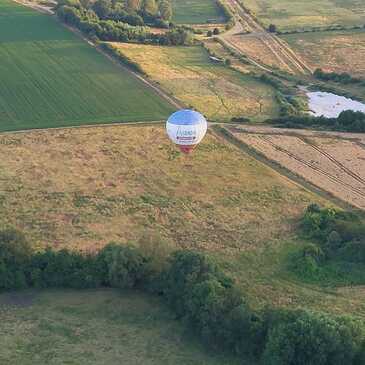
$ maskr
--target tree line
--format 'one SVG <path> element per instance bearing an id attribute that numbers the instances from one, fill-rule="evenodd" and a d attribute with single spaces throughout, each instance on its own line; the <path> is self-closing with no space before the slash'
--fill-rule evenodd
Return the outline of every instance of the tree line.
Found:
<path id="1" fill-rule="evenodd" d="M 56 13 L 60 20 L 72 26 L 77 28 L 90 39 L 95 40 L 121 42 L 131 42 L 151 44 L 172 45 L 188 45 L 193 43 L 193 34 L 188 30 L 181 27 L 175 27 L 167 20 L 171 16 L 167 10 L 163 11 L 159 8 L 165 9 L 166 0 L 161 1 L 157 3 L 153 0 L 153 2 L 156 6 L 153 11 L 150 1 L 144 1 L 142 10 L 136 12 L 131 1 L 126 5 L 108 0 L 97 0 L 96 2 L 83 5 L 77 0 L 62 0 L 57 7 Z M 170 28 L 166 33 L 156 34 L 150 31 L 149 25 Z"/>
<path id="2" fill-rule="evenodd" d="M 318 79 L 322 81 L 332 81 L 337 83 L 348 84 L 359 84 L 363 86 L 365 86 L 365 80 L 361 78 L 351 76 L 349 73 L 345 72 L 341 73 L 331 72 L 326 72 L 319 68 L 314 71 L 313 76 Z"/>
<path id="3" fill-rule="evenodd" d="M 106 246 L 98 252 L 88 254 L 65 250 L 56 251 L 50 248 L 40 251 L 34 251 L 22 233 L 13 229 L 0 230 L 0 288 L 6 290 L 30 287 L 43 288 L 90 288 L 101 287 L 126 288 L 139 288 L 161 296 L 180 319 L 188 321 L 208 347 L 214 350 L 219 349 L 231 352 L 245 359 L 249 358 L 267 365 L 362 365 L 365 360 L 365 327 L 361 320 L 348 316 L 337 316 L 313 311 L 267 308 L 260 310 L 254 309 L 232 279 L 224 273 L 211 257 L 189 250 L 167 251 L 161 242 L 137 246 L 124 246 L 113 243 Z"/>
<path id="4" fill-rule="evenodd" d="M 322 116 L 318 117 L 307 115 L 290 115 L 278 118 L 268 120 L 269 123 L 279 127 L 292 128 L 306 128 L 310 127 L 312 128 L 359 133 L 365 133 L 365 113 L 352 111 L 353 110 L 347 110 L 342 112 L 341 112 L 337 118 L 327 118 Z"/>

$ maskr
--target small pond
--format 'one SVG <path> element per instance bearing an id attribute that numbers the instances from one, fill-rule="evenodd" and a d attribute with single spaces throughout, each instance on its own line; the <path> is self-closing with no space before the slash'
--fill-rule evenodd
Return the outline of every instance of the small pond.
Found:
<path id="1" fill-rule="evenodd" d="M 326 92 L 308 92 L 305 94 L 309 97 L 309 102 L 308 106 L 311 114 L 315 116 L 323 116 L 329 118 L 336 118 L 343 111 L 348 110 L 365 112 L 365 104 L 343 96 L 339 96 L 335 94 Z"/>

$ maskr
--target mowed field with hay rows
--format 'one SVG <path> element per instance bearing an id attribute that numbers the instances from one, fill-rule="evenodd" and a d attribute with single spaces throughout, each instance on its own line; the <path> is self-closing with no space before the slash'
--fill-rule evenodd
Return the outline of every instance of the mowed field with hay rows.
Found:
<path id="1" fill-rule="evenodd" d="M 213 354 L 205 349 L 191 332 L 181 324 L 158 298 L 134 291 L 101 290 L 67 290 L 27 291 L 0 294 L 1 322 L 0 334 L 2 339 L 2 348 L 0 352 L 0 363 L 5 364 L 20 364 L 24 365 L 43 364 L 98 365 L 102 364 L 145 365 L 161 364 L 182 365 L 239 365 L 238 361 L 226 355 Z"/>
<path id="2" fill-rule="evenodd" d="M 270 117 L 278 117 L 279 109 L 275 96 L 276 92 L 272 87 L 261 82 L 250 75 L 236 71 L 220 63 L 212 61 L 204 48 L 199 46 L 189 47 L 170 47 L 117 43 L 111 43 L 122 53 L 140 65 L 144 72 L 152 79 L 160 83 L 163 88 L 190 107 L 194 107 L 213 121 L 225 122 L 234 117 L 244 117 L 249 118 L 256 122 L 261 122 Z"/>
<path id="3" fill-rule="evenodd" d="M 144 84 L 125 70 L 113 63 L 87 43 L 59 24 L 55 18 L 37 12 L 7 0 L 0 0 L 0 78 L 1 82 L 0 95 L 0 131 L 114 122 L 141 121 L 151 121 L 164 119 L 174 108 Z"/>
<path id="4" fill-rule="evenodd" d="M 201 24 L 209 22 L 213 22 L 220 23 L 225 21 L 225 19 L 215 0 L 172 0 L 173 14 L 172 20 L 177 23 L 184 24 Z"/>
<path id="5" fill-rule="evenodd" d="M 329 26 L 334 24 L 338 24 L 346 26 L 361 25 L 365 24 L 365 3 L 360 0 L 310 0 L 306 1 L 298 0 L 243 0 L 244 5 L 252 11 L 263 24 L 268 25 L 272 22 L 281 29 L 286 30 L 302 28 L 309 28 L 315 26 Z"/>

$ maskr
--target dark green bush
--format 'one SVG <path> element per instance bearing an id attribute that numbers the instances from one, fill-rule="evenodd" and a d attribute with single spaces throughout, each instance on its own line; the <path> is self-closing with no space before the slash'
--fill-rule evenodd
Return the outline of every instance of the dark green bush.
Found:
<path id="1" fill-rule="evenodd" d="M 100 285 L 101 279 L 98 274 L 96 263 L 96 257 L 93 255 L 86 255 L 81 253 L 68 251 L 64 249 L 59 251 L 55 251 L 49 248 L 44 251 L 37 253 L 32 256 L 28 273 L 28 282 L 30 286 L 45 288 L 51 287 L 82 288 L 96 287 Z"/>
<path id="2" fill-rule="evenodd" d="M 262 341 L 262 322 L 259 316 L 254 313 L 244 301 L 242 296 L 237 290 L 230 279 L 206 256 L 192 251 L 177 251 L 172 257 L 170 265 L 164 277 L 164 293 L 170 305 L 179 317 L 183 317 L 191 322 L 207 343 L 233 351 L 239 354 L 249 354 L 253 355 L 259 353 L 259 348 Z"/>
<path id="3" fill-rule="evenodd" d="M 26 287 L 27 285 L 25 269 L 29 264 L 32 253 L 31 247 L 22 233 L 14 229 L 11 228 L 0 231 L 0 289 L 17 289 Z"/>
<path id="4" fill-rule="evenodd" d="M 286 317 L 282 317 L 279 323 L 274 324 L 270 330 L 263 357 L 265 365 L 333 365 L 356 364 L 362 355 L 365 333 L 363 325 L 360 321 L 348 318 L 338 318 L 325 314 L 306 311 L 297 311 Z"/>
<path id="5" fill-rule="evenodd" d="M 147 261 L 145 257 L 141 254 L 137 248 L 130 246 L 123 246 L 115 244 L 108 244 L 99 254 L 99 260 L 105 264 L 104 271 L 105 276 L 104 281 L 109 286 L 119 288 L 133 288 L 142 282 L 145 276 L 145 266 Z"/>
<path id="6" fill-rule="evenodd" d="M 324 258 L 324 254 L 320 247 L 314 244 L 308 243 L 297 252 L 290 257 L 289 269 L 297 274 L 302 278 L 311 279 L 315 278 L 319 272 L 320 264 Z"/>

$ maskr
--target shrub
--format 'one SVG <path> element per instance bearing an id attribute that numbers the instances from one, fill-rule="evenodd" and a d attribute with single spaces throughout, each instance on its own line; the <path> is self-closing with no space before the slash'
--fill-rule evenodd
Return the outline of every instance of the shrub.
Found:
<path id="1" fill-rule="evenodd" d="M 265 365 L 334 365 L 353 364 L 361 356 L 362 348 L 365 336 L 363 325 L 360 321 L 348 318 L 337 318 L 325 314 L 306 311 L 299 311 L 294 313 L 286 318 L 281 318 L 281 321 L 270 329 L 263 357 Z"/>
<path id="2" fill-rule="evenodd" d="M 17 289 L 26 287 L 26 276 L 25 272 L 31 258 L 32 250 L 30 245 L 23 234 L 15 229 L 11 228 L 0 231 L 0 289 Z"/>
<path id="3" fill-rule="evenodd" d="M 249 123 L 250 121 L 250 119 L 245 117 L 232 117 L 231 120 L 232 123 Z"/>
<path id="4" fill-rule="evenodd" d="M 145 257 L 139 252 L 137 248 L 130 246 L 123 246 L 115 244 L 110 244 L 104 247 L 98 255 L 99 267 L 103 268 L 104 283 L 105 283 L 112 287 L 123 288 L 133 288 L 140 284 L 145 275 L 145 266 L 147 261 Z"/>
<path id="5" fill-rule="evenodd" d="M 218 28 L 214 28 L 213 31 L 213 35 L 219 35 L 220 34 L 220 30 Z"/>
<path id="6" fill-rule="evenodd" d="M 270 24 L 268 28 L 268 31 L 272 33 L 274 33 L 278 30 L 277 29 L 276 25 L 272 24 Z"/>
<path id="7" fill-rule="evenodd" d="M 319 270 L 319 266 L 322 261 L 324 257 L 323 250 L 322 252 L 321 248 L 314 244 L 307 244 L 291 256 L 289 266 L 290 270 L 294 272 L 303 278 L 312 279 L 318 276 Z"/>
<path id="8" fill-rule="evenodd" d="M 72 288 L 86 288 L 99 286 L 101 281 L 97 273 L 96 260 L 95 256 L 91 255 L 87 255 L 77 252 L 72 252 L 65 249 L 59 251 L 55 251 L 48 247 L 45 251 L 34 254 L 31 259 L 29 272 L 28 274 L 30 286 L 45 288 L 49 287 Z"/>
<path id="9" fill-rule="evenodd" d="M 204 255 L 190 251 L 178 251 L 171 256 L 169 268 L 164 274 L 164 293 L 169 303 L 174 309 L 179 316 L 184 316 L 187 311 L 187 304 L 194 286 L 212 277 L 220 277 L 225 286 L 233 284 L 229 280 L 220 273 L 214 263 Z"/>
<path id="10" fill-rule="evenodd" d="M 331 254 L 336 252 L 341 246 L 343 241 L 340 235 L 337 231 L 333 230 L 334 231 L 331 231 L 327 238 L 327 242 L 326 243 L 325 248 L 328 254 Z"/>

